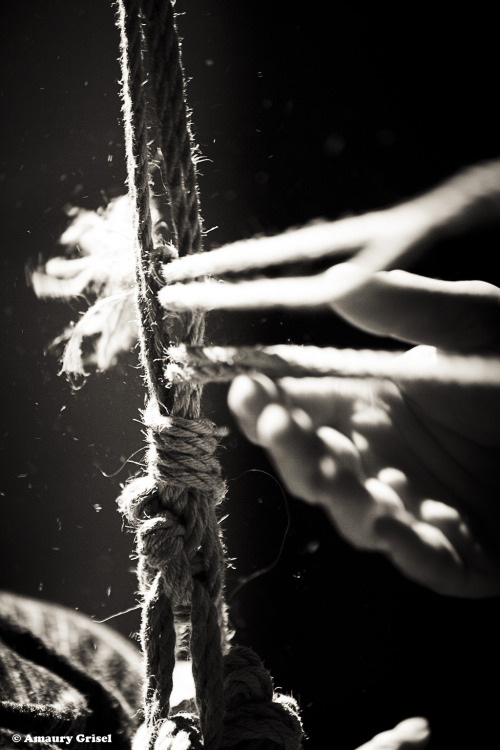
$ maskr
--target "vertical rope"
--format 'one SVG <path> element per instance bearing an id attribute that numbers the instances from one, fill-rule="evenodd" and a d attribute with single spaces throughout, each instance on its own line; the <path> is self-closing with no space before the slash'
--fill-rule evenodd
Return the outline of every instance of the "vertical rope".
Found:
<path id="1" fill-rule="evenodd" d="M 184 385 L 167 390 L 162 379 L 166 348 L 173 340 L 201 343 L 203 335 L 203 316 L 186 313 L 175 328 L 156 301 L 160 283 L 155 266 L 159 256 L 153 240 L 150 204 L 150 154 L 147 109 L 153 105 L 162 136 L 163 173 L 167 176 L 167 196 L 181 253 L 201 250 L 201 233 L 195 175 L 185 105 L 183 77 L 171 3 L 141 3 L 136 0 L 119 0 L 117 21 L 120 31 L 123 103 L 129 191 L 135 215 L 136 262 L 141 353 L 150 399 L 145 414 L 149 443 L 148 476 L 127 485 L 121 498 L 121 507 L 138 530 L 139 577 L 144 606 L 141 633 L 145 662 L 145 718 L 151 747 L 162 721 L 167 720 L 175 659 L 176 624 L 186 630 L 186 612 L 191 613 L 193 667 L 205 747 L 218 747 L 222 733 L 222 674 L 221 629 L 224 625 L 222 597 L 223 577 L 223 550 L 213 508 L 224 494 L 218 466 L 213 462 L 210 486 L 194 488 L 191 475 L 166 478 L 160 456 L 166 453 L 165 444 L 179 428 L 185 430 L 183 451 L 177 450 L 178 455 L 189 456 L 193 442 L 210 443 L 210 453 L 214 452 L 213 427 L 202 421 L 202 431 L 178 426 L 183 419 L 199 420 L 201 389 Z M 148 61 L 151 67 L 153 103 L 146 101 L 144 47 L 153 46 Z M 142 33 L 146 20 L 147 38 Z"/>
<path id="2" fill-rule="evenodd" d="M 120 0 L 117 4 L 117 22 L 120 32 L 120 60 L 122 76 L 122 98 L 129 195 L 132 204 L 136 247 L 136 278 L 138 290 L 138 310 L 140 318 L 140 349 L 149 391 L 161 399 L 158 384 L 162 382 L 161 362 L 155 357 L 161 349 L 161 342 L 155 334 L 158 317 L 154 295 L 148 295 L 148 283 L 147 279 L 149 260 L 153 253 L 153 244 L 149 189 L 150 189 L 148 137 L 144 88 L 145 78 L 142 49 L 142 35 L 139 0 Z"/>
<path id="3" fill-rule="evenodd" d="M 202 232 L 195 164 L 193 158 L 195 147 L 192 137 L 186 103 L 185 86 L 179 39 L 176 27 L 172 3 L 161 0 L 143 0 L 143 9 L 145 20 L 145 33 L 148 49 L 148 58 L 150 62 L 151 85 L 154 92 L 162 153 L 166 168 L 167 186 L 177 231 L 179 256 L 183 256 L 201 251 Z"/>
<path id="4" fill-rule="evenodd" d="M 203 343 L 204 321 L 202 314 L 188 311 L 174 317 L 164 312 L 157 299 L 162 283 L 159 268 L 171 252 L 165 245 L 161 231 L 154 232 L 151 216 L 153 170 L 159 167 L 166 193 L 157 200 L 161 221 L 177 242 L 180 255 L 201 251 L 202 234 L 193 145 L 185 99 L 185 85 L 172 1 L 166 0 L 117 0 L 117 22 L 120 32 L 123 107 L 129 191 L 134 217 L 136 254 L 137 304 L 139 313 L 141 358 L 148 390 L 148 401 L 143 416 L 148 438 L 147 473 L 127 483 L 120 498 L 120 507 L 137 532 L 138 576 L 143 605 L 141 640 L 145 665 L 144 724 L 134 743 L 134 750 L 173 750 L 199 747 L 199 727 L 205 750 L 234 747 L 255 737 L 257 742 L 244 747 L 268 749 L 267 739 L 293 750 L 300 746 L 301 728 L 291 701 L 274 700 L 270 676 L 253 653 L 242 657 L 229 650 L 223 590 L 225 557 L 215 510 L 226 492 L 216 456 L 215 425 L 200 417 L 201 385 L 189 382 L 165 384 L 164 375 L 168 347 L 182 343 L 196 347 Z M 196 717 L 168 716 L 176 651 L 188 651 L 192 659 L 200 728 Z M 244 699 L 240 698 L 242 679 L 230 681 L 235 668 L 243 675 L 242 660 L 251 682 L 256 669 L 260 675 L 256 685 L 244 691 Z"/>

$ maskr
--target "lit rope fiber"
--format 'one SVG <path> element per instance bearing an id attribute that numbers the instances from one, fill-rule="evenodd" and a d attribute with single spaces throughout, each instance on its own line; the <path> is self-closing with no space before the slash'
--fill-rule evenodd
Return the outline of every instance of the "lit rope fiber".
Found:
<path id="1" fill-rule="evenodd" d="M 155 0 L 117 0 L 117 22 L 120 32 L 123 107 L 129 191 L 134 214 L 137 301 L 141 355 L 148 391 L 148 403 L 143 416 L 149 443 L 146 475 L 128 482 L 122 493 L 119 506 L 137 532 L 138 574 L 143 606 L 141 641 L 145 664 L 144 723 L 134 741 L 134 750 L 184 750 L 202 747 L 208 750 L 234 747 L 244 741 L 246 748 L 298 750 L 302 733 L 294 701 L 273 694 L 271 678 L 256 655 L 248 649 L 229 647 L 223 591 L 225 558 L 215 509 L 226 491 L 216 456 L 215 426 L 200 416 L 200 385 L 182 382 L 170 388 L 164 378 L 167 347 L 173 344 L 199 345 L 203 342 L 204 317 L 189 310 L 181 316 L 165 315 L 156 297 L 162 284 L 157 266 L 175 254 L 163 235 L 166 230 L 182 255 L 201 250 L 202 229 L 180 51 L 172 3 Z M 171 717 L 169 706 L 176 651 L 191 654 L 199 717 L 184 714 Z M 155 200 L 161 218 L 153 228 L 151 217 L 151 184 L 159 168 L 166 192 Z"/>
<path id="2" fill-rule="evenodd" d="M 309 308 L 328 305 L 336 298 L 351 292 L 370 278 L 374 272 L 384 267 L 387 259 L 384 255 L 356 265 L 355 273 L 343 273 L 340 279 L 331 273 L 332 269 L 313 275 L 296 277 L 245 279 L 246 274 L 301 261 L 311 262 L 320 259 L 355 253 L 359 248 L 359 232 L 351 219 L 334 222 L 315 222 L 303 227 L 288 230 L 275 236 L 259 237 L 232 243 L 199 256 L 179 258 L 161 268 L 165 283 L 158 296 L 160 304 L 165 308 L 174 311 L 190 310 L 284 308 Z M 364 216 L 362 221 L 378 223 L 378 216 Z M 345 263 L 343 269 L 348 270 Z"/>
<path id="3" fill-rule="evenodd" d="M 281 265 L 306 259 L 311 260 L 339 255 L 349 250 L 354 251 L 359 247 L 359 232 L 351 220 L 331 222 L 316 221 L 302 227 L 290 229 L 278 235 L 256 237 L 231 243 L 197 257 L 181 258 L 163 266 L 162 273 L 167 284 L 190 281 L 205 276 L 219 276 L 229 273 L 240 273 L 267 268 L 272 265 Z"/>
<path id="4" fill-rule="evenodd" d="M 261 236 L 232 243 L 198 257 L 181 258 L 163 266 L 162 272 L 166 285 L 160 292 L 160 302 L 167 310 L 247 309 L 274 308 L 292 309 L 328 306 L 359 289 L 371 280 L 376 272 L 396 266 L 403 269 L 408 260 L 425 251 L 429 244 L 440 237 L 453 236 L 476 226 L 485 226 L 498 221 L 500 161 L 494 160 L 467 167 L 425 194 L 383 211 L 374 211 L 329 222 L 317 220 L 305 226 L 291 229 L 272 236 Z M 324 268 L 327 259 L 333 262 L 327 270 L 314 275 L 292 276 L 289 270 L 284 278 L 275 278 L 276 272 L 293 263 L 304 263 L 312 267 L 319 260 Z M 353 256 L 351 262 L 341 262 L 348 256 Z"/>
<path id="5" fill-rule="evenodd" d="M 274 378 L 289 377 L 317 377 L 388 378 L 403 382 L 426 380 L 467 385 L 497 386 L 500 381 L 500 357 L 494 356 L 457 355 L 438 352 L 432 347 L 420 347 L 421 356 L 415 356 L 416 352 L 372 350 L 340 349 L 329 347 L 301 346 L 286 345 L 239 347 L 189 347 L 181 345 L 169 348 L 169 362 L 165 371 L 166 378 L 175 383 L 229 381 L 239 374 L 262 373 Z"/>
<path id="6" fill-rule="evenodd" d="M 224 281 L 208 280 L 204 282 L 180 283 L 165 286 L 159 293 L 158 298 L 161 305 L 166 309 L 174 311 L 196 310 L 200 311 L 217 310 L 259 310 L 263 308 L 272 309 L 280 308 L 284 309 L 313 308 L 328 305 L 332 300 L 332 285 L 329 280 L 328 271 L 313 276 L 281 278 L 277 281 L 271 278 L 252 281 L 239 281 L 235 283 Z"/>
<path id="7" fill-rule="evenodd" d="M 431 216 L 450 236 L 474 226 L 485 225 L 498 220 L 500 160 L 493 160 L 466 167 L 452 177 L 425 194 L 383 211 L 374 211 L 333 221 L 316 220 L 302 227 L 294 228 L 273 236 L 260 236 L 231 243 L 198 257 L 182 258 L 163 266 L 162 273 L 167 284 L 194 281 L 209 276 L 221 277 L 247 273 L 292 263 L 354 255 L 357 272 L 356 278 L 339 278 L 336 285 L 331 282 L 329 302 L 352 291 L 376 272 L 397 265 L 403 268 L 408 257 L 415 257 L 415 251 L 425 249 L 428 237 L 421 233 L 406 241 L 408 227 L 421 224 L 422 216 Z M 394 243 L 394 237 L 399 235 L 404 239 Z"/>

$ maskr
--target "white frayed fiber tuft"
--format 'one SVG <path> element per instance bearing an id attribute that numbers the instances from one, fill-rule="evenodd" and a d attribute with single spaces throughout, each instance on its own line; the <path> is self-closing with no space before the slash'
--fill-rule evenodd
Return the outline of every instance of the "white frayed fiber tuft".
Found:
<path id="1" fill-rule="evenodd" d="M 85 375 L 90 366 L 102 371 L 114 366 L 121 352 L 130 350 L 137 340 L 138 332 L 137 315 L 134 298 L 135 257 L 133 247 L 133 233 L 132 212 L 128 196 L 121 196 L 111 201 L 105 208 L 94 211 L 73 207 L 68 212 L 71 222 L 60 238 L 59 243 L 65 250 L 65 255 L 53 258 L 31 274 L 31 285 L 39 298 L 67 300 L 82 296 L 89 301 L 89 307 L 76 324 L 68 327 L 54 343 L 67 342 L 62 361 L 62 370 L 71 375 Z"/>

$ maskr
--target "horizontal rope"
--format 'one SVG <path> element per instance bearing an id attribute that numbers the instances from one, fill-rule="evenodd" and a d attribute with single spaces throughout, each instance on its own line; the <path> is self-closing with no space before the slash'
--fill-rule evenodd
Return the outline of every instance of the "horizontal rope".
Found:
<path id="1" fill-rule="evenodd" d="M 205 254 L 181 258 L 164 265 L 162 272 L 166 285 L 158 294 L 159 303 L 166 309 L 179 311 L 224 309 L 309 308 L 324 306 L 348 293 L 369 279 L 378 266 L 357 264 L 354 272 L 346 264 L 345 271 L 332 277 L 330 270 L 314 275 L 296 277 L 226 280 L 219 278 L 229 274 L 233 276 L 299 261 L 306 263 L 323 258 L 351 254 L 360 249 L 359 226 L 350 219 L 333 222 L 317 222 L 270 237 L 259 237 L 230 244 Z M 363 217 L 363 221 L 378 221 L 371 217 Z M 381 260 L 380 268 L 386 264 Z"/>
<path id="2" fill-rule="evenodd" d="M 233 282 L 208 280 L 204 282 L 178 283 L 162 288 L 158 296 L 160 303 L 165 309 L 178 311 L 195 310 L 203 311 L 219 309 L 228 310 L 255 310 L 277 308 L 287 309 L 314 308 L 327 305 L 335 298 L 342 295 L 344 285 L 346 294 L 350 289 L 351 280 L 342 279 L 341 284 L 332 284 L 329 273 L 325 272 L 312 276 Z M 359 275 L 355 282 L 359 283 Z"/>
<path id="3" fill-rule="evenodd" d="M 272 265 L 331 257 L 359 248 L 359 230 L 349 221 L 331 222 L 317 221 L 303 227 L 291 229 L 278 235 L 256 237 L 235 242 L 199 255 L 180 258 L 164 265 L 162 273 L 167 284 L 192 280 L 206 276 L 221 276 L 229 273 L 233 274 L 266 268 Z"/>
<path id="4" fill-rule="evenodd" d="M 320 259 L 356 254 L 356 265 L 369 275 L 389 267 L 396 262 L 403 268 L 408 257 L 415 257 L 415 242 L 425 247 L 426 229 L 437 224 L 444 224 L 450 235 L 476 225 L 482 225 L 498 218 L 500 160 L 494 160 L 466 168 L 424 195 L 382 211 L 375 211 L 331 221 L 316 220 L 302 227 L 294 228 L 273 236 L 262 236 L 232 243 L 198 257 L 183 258 L 164 265 L 162 273 L 167 284 L 191 281 L 204 277 L 243 273 L 299 261 L 309 262 Z"/>
<path id="5" fill-rule="evenodd" d="M 260 372 L 275 378 L 284 377 L 326 377 L 386 378 L 402 381 L 413 381 L 424 380 L 486 386 L 500 384 L 500 357 L 486 356 L 445 354 L 437 351 L 432 347 L 423 347 L 407 352 L 326 348 L 310 346 L 277 345 L 266 347 L 194 347 L 178 346 L 169 348 L 169 363 L 164 374 L 170 382 L 220 382 L 229 381 L 239 374 Z"/>

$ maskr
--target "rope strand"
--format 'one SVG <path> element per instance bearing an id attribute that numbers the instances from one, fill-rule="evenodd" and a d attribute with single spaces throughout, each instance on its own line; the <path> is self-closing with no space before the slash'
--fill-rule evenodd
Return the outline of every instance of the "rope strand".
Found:
<path id="1" fill-rule="evenodd" d="M 169 361 L 164 374 L 171 382 L 227 382 L 239 374 L 248 374 L 260 372 L 274 378 L 291 377 L 321 377 L 388 378 L 405 382 L 428 380 L 444 383 L 458 383 L 463 385 L 496 386 L 500 380 L 500 358 L 496 356 L 484 356 L 449 354 L 438 352 L 432 347 L 420 347 L 419 356 L 409 352 L 399 351 L 340 349 L 328 347 L 278 345 L 265 347 L 193 347 L 179 346 L 169 348 Z"/>
<path id="2" fill-rule="evenodd" d="M 182 311 L 192 309 L 200 311 L 217 310 L 239 310 L 282 309 L 315 308 L 329 305 L 335 295 L 336 290 L 329 277 L 328 272 L 311 276 L 273 279 L 261 279 L 253 281 L 241 281 L 234 283 L 223 281 L 208 280 L 204 282 L 194 282 L 186 284 L 178 283 L 163 287 L 159 293 L 158 298 L 161 305 L 171 311 Z"/>
<path id="3" fill-rule="evenodd" d="M 257 237 L 235 242 L 196 257 L 182 258 L 163 266 L 162 273 L 166 284 L 189 281 L 208 276 L 223 276 L 229 274 L 241 274 L 248 272 L 299 261 L 310 261 L 352 252 L 359 248 L 359 231 L 349 220 L 333 222 L 317 221 L 303 227 L 290 229 L 278 235 Z"/>

